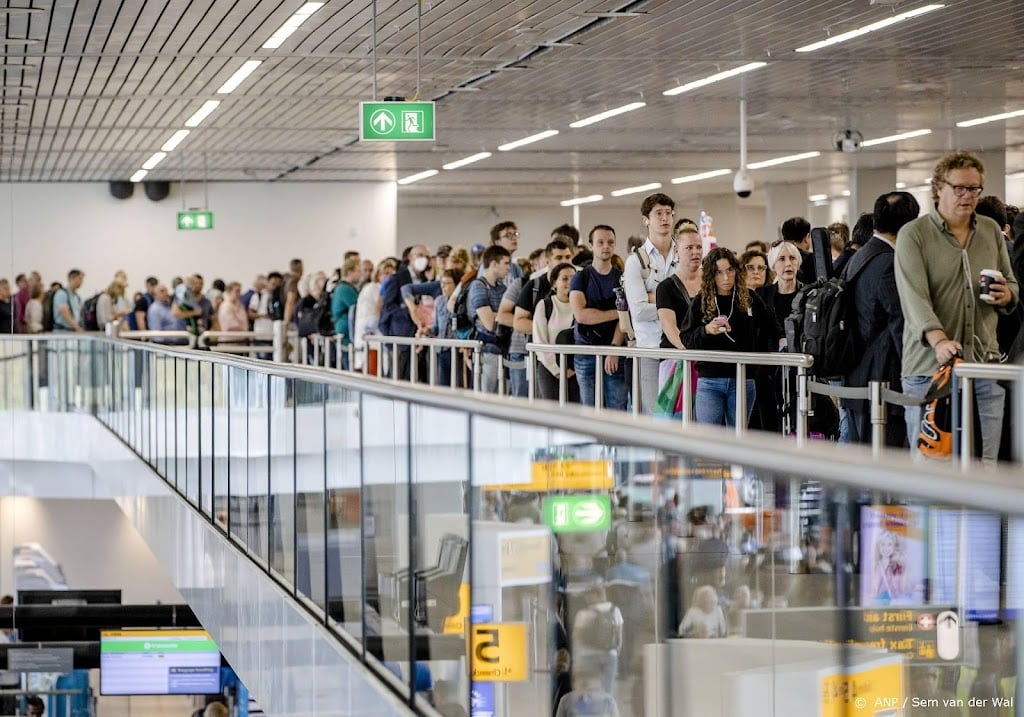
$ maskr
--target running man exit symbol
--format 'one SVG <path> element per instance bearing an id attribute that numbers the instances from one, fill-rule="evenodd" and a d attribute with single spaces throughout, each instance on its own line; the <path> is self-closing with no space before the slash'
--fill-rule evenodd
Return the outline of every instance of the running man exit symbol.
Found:
<path id="1" fill-rule="evenodd" d="M 365 141 L 397 141 L 424 140 L 431 141 L 435 139 L 435 106 L 433 102 L 389 102 L 361 102 L 360 121 L 360 140 Z"/>
<path id="2" fill-rule="evenodd" d="M 419 111 L 402 111 L 403 123 L 403 128 L 405 133 L 411 133 L 413 134 L 421 132 L 422 120 L 423 113 Z"/>

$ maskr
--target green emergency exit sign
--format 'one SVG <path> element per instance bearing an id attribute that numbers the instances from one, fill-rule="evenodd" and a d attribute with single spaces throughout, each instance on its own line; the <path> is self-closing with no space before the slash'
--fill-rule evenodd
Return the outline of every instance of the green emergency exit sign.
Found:
<path id="1" fill-rule="evenodd" d="M 177 230 L 207 230 L 213 228 L 213 213 L 210 211 L 189 210 L 191 211 L 182 211 L 177 213 Z"/>
<path id="2" fill-rule="evenodd" d="M 411 141 L 426 140 L 433 141 L 435 137 L 435 102 L 362 102 L 360 117 L 360 137 L 362 141 Z"/>
<path id="3" fill-rule="evenodd" d="M 609 496 L 559 496 L 544 498 L 543 511 L 544 522 L 555 532 L 579 532 L 607 530 L 611 527 L 611 504 Z"/>

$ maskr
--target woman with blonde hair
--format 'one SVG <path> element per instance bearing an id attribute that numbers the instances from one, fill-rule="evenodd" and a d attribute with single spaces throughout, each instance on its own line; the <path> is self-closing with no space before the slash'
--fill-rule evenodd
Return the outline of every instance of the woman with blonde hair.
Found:
<path id="1" fill-rule="evenodd" d="M 381 310 L 381 287 L 384 281 L 397 271 L 397 261 L 392 258 L 387 258 L 378 263 L 373 279 L 362 288 L 357 299 L 352 341 L 355 348 L 355 370 L 361 370 L 366 358 L 366 344 L 364 338 L 367 334 L 376 333 Z"/>
<path id="2" fill-rule="evenodd" d="M 96 315 L 97 323 L 101 330 L 108 324 L 120 321 L 127 313 L 126 309 L 119 307 L 124 296 L 126 284 L 118 279 L 114 279 L 99 297 L 96 304 Z"/>

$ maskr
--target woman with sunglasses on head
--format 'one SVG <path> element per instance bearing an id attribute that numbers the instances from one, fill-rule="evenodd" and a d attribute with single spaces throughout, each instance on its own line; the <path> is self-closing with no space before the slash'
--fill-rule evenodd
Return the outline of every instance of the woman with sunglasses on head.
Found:
<path id="1" fill-rule="evenodd" d="M 720 247 L 711 251 L 703 261 L 700 294 L 692 302 L 682 333 L 682 343 L 689 349 L 741 352 L 771 351 L 778 343 L 779 334 L 771 314 L 761 298 L 747 288 L 738 260 L 731 250 Z M 737 420 L 747 421 L 754 402 L 755 392 L 754 379 L 747 379 L 745 387 L 748 415 L 736 417 L 736 364 L 728 363 L 697 362 L 698 377 L 695 410 L 697 423 L 734 426 Z"/>

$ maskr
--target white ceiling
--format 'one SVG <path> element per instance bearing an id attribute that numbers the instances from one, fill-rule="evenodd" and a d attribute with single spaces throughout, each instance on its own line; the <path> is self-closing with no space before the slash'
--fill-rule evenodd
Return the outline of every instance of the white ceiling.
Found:
<path id="1" fill-rule="evenodd" d="M 940 153 L 956 146 L 990 151 L 1008 147 L 1007 171 L 1024 170 L 1024 117 L 965 130 L 954 127 L 958 120 L 1024 108 L 1024 3 L 1019 0 L 945 0 L 946 8 L 814 53 L 795 53 L 795 48 L 925 5 L 931 0 L 691 0 L 376 0 L 376 95 L 437 100 L 437 142 L 359 143 L 359 102 L 374 97 L 372 0 L 330 0 L 276 51 L 260 47 L 303 0 L 0 0 L 0 51 L 0 182 L 127 180 L 207 99 L 223 99 L 220 107 L 146 177 L 157 180 L 303 181 L 394 180 L 485 150 L 495 154 L 487 160 L 399 188 L 404 205 L 552 205 L 559 200 L 657 181 L 675 196 L 730 191 L 731 177 L 674 187 L 669 178 L 739 165 L 739 94 L 748 97 L 749 162 L 818 149 L 822 157 L 755 172 L 757 183 L 809 181 L 828 191 L 853 167 L 897 167 L 902 180 L 919 183 Z M 833 148 L 835 133 L 851 127 L 870 139 L 927 127 L 929 136 L 843 154 Z M 662 96 L 665 89 L 754 61 L 768 61 L 767 67 L 674 97 Z M 648 102 L 644 108 L 579 130 L 567 127 L 574 120 L 637 100 Z M 234 94 L 217 96 L 216 89 L 249 58 L 264 61 Z M 496 146 L 546 129 L 558 129 L 560 135 L 512 152 L 497 152 Z"/>

